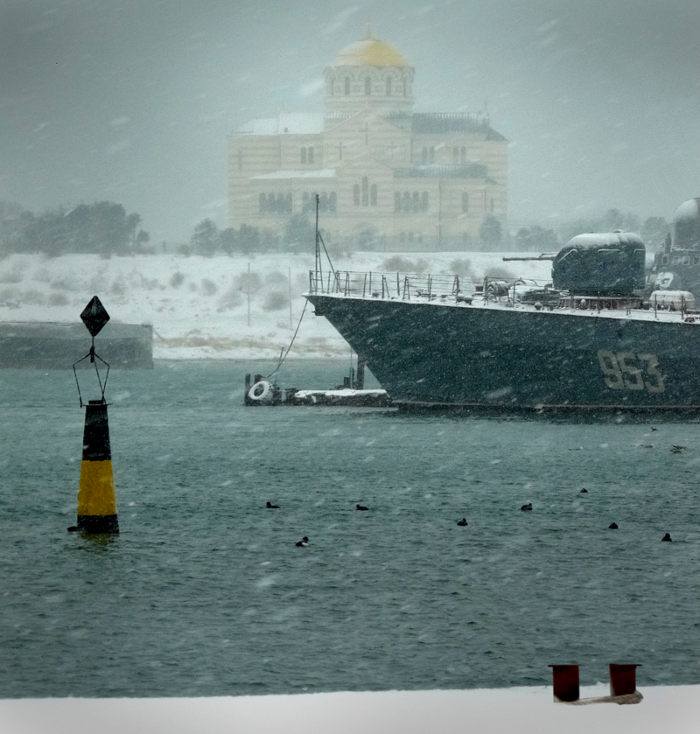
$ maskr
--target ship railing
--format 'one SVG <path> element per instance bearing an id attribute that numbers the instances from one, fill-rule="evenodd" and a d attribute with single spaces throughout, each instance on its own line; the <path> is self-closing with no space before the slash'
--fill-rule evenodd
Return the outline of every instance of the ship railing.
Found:
<path id="1" fill-rule="evenodd" d="M 437 275 L 400 272 L 390 273 L 370 271 L 363 272 L 353 271 L 338 271 L 320 274 L 310 271 L 309 276 L 309 293 L 325 293 L 366 298 L 410 300 L 446 300 L 451 298 L 455 300 L 462 298 L 462 281 L 458 275 Z M 475 288 L 470 285 L 470 294 Z"/>

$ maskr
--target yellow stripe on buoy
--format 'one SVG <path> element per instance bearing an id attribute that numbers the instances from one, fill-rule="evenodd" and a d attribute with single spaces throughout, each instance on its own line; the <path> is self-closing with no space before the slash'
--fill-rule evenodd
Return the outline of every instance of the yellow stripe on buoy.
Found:
<path id="1" fill-rule="evenodd" d="M 109 437 L 107 405 L 103 400 L 91 400 L 86 407 L 86 412 L 81 470 L 78 496 L 77 525 L 68 530 L 79 530 L 91 533 L 119 533 Z"/>
<path id="2" fill-rule="evenodd" d="M 116 508 L 112 465 L 111 461 L 83 461 L 81 467 L 79 492 L 78 497 L 78 517 L 85 516 L 105 516 L 116 515 Z"/>

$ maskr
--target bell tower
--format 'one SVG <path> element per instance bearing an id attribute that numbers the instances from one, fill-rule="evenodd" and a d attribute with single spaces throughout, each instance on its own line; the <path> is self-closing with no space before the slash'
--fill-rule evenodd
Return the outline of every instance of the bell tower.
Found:
<path id="1" fill-rule="evenodd" d="M 341 50 L 332 63 L 324 71 L 326 87 L 325 106 L 326 118 L 336 119 L 348 116 L 356 112 L 369 109 L 383 116 L 410 115 L 413 110 L 413 90 L 414 68 L 410 66 L 399 52 L 390 45 L 373 37 L 369 29 L 365 40 L 353 43 Z"/>

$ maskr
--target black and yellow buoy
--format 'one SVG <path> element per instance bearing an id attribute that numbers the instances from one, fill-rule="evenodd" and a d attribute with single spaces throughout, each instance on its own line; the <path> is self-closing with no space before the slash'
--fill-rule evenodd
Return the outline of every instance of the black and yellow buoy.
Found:
<path id="1" fill-rule="evenodd" d="M 95 359 L 107 366 L 107 377 L 109 373 L 109 365 L 94 352 L 94 337 L 109 320 L 109 316 L 96 295 L 80 316 L 91 333 L 92 341 L 90 352 L 73 365 L 81 406 L 86 408 L 81 469 L 78 497 L 77 525 L 69 527 L 68 531 L 81 531 L 87 533 L 119 533 L 119 528 L 116 506 L 109 434 L 107 406 L 104 396 L 107 378 L 102 383 Z M 99 384 L 101 388 L 101 397 L 84 404 L 80 392 L 80 386 L 75 368 L 77 364 L 88 357 L 95 367 Z"/>
<path id="2" fill-rule="evenodd" d="M 107 403 L 102 400 L 90 400 L 86 407 L 81 470 L 78 496 L 77 525 L 76 529 L 91 533 L 119 533 L 115 496 L 108 423 Z"/>

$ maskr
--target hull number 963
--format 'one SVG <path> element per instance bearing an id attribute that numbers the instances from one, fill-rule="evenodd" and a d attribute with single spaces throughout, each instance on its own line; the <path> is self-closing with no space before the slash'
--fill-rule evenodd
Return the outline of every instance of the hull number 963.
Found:
<path id="1" fill-rule="evenodd" d="M 643 353 L 637 353 L 629 351 L 615 352 L 607 350 L 598 350 L 597 355 L 606 386 L 611 389 L 620 390 L 645 390 L 649 393 L 661 393 L 665 391 L 664 377 L 659 370 L 658 359 L 655 354 Z"/>

